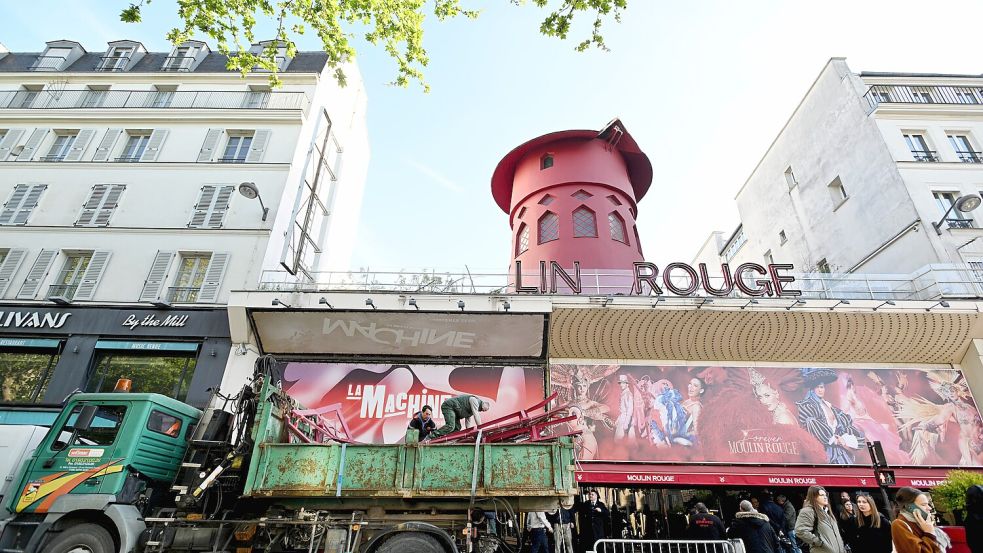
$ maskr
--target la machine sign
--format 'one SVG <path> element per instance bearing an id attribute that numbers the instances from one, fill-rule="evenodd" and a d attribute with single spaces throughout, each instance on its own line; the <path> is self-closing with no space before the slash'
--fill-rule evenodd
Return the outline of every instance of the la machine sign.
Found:
<path id="1" fill-rule="evenodd" d="M 794 269 L 793 264 L 772 264 L 744 263 L 733 269 L 726 262 L 712 272 L 704 262 L 694 267 L 688 263 L 676 262 L 670 263 L 661 269 L 656 264 L 647 262 L 634 262 L 631 274 L 631 295 L 662 295 L 668 293 L 680 296 L 689 296 L 697 293 L 701 290 L 710 296 L 725 297 L 737 292 L 752 297 L 799 297 L 803 292 L 788 287 L 796 280 L 788 273 Z M 583 286 L 579 261 L 574 261 L 573 275 L 555 261 L 539 261 L 538 275 L 524 274 L 522 262 L 517 260 L 515 264 L 515 288 L 518 293 L 557 293 L 560 280 L 574 294 L 582 294 Z M 591 281 L 622 280 L 622 275 L 603 275 L 591 276 Z M 522 281 L 531 282 L 535 277 L 538 285 L 524 285 Z M 609 283 L 605 283 L 605 288 L 613 288 Z"/>

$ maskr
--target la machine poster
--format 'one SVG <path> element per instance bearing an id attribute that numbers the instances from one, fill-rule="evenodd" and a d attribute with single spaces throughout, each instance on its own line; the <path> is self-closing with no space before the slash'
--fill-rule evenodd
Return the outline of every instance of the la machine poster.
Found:
<path id="1" fill-rule="evenodd" d="M 582 431 L 578 446 L 580 460 L 870 465 L 866 442 L 879 440 L 890 465 L 983 466 L 983 420 L 962 372 L 954 369 L 870 369 L 553 364 L 550 368 L 550 384 L 576 417 L 575 427 Z"/>

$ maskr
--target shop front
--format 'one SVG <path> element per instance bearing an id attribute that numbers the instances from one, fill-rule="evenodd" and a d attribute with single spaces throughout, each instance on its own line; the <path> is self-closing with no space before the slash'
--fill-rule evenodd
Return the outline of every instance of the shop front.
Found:
<path id="1" fill-rule="evenodd" d="M 47 307 L 7 305 L 0 307 L 0 392 L 5 403 L 59 403 L 74 390 L 93 392 L 111 391 L 118 379 L 124 377 L 133 380 L 133 391 L 161 393 L 201 407 L 209 398 L 208 389 L 220 384 L 230 352 L 228 317 L 225 309 L 186 310 L 75 306 Z"/>

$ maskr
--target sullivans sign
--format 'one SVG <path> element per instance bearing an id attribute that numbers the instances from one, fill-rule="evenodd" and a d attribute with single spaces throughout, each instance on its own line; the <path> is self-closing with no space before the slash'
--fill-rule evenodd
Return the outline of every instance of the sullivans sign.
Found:
<path id="1" fill-rule="evenodd" d="M 736 291 L 749 297 L 799 297 L 803 292 L 787 287 L 796 280 L 786 273 L 795 269 L 792 264 L 772 264 L 744 263 L 733 269 L 726 263 L 721 264 L 718 272 L 712 275 L 706 263 L 701 263 L 694 267 L 688 263 L 676 262 L 670 263 L 661 270 L 656 264 L 647 262 L 634 262 L 630 275 L 610 274 L 592 275 L 597 282 L 625 280 L 625 285 L 631 284 L 630 295 L 662 295 L 667 292 L 678 296 L 689 296 L 701 290 L 710 296 L 721 297 L 729 296 Z M 575 261 L 572 275 L 556 261 L 540 261 L 536 285 L 529 285 L 531 275 L 523 273 L 522 262 L 517 260 L 515 264 L 514 282 L 516 293 L 556 294 L 561 287 L 575 294 L 582 294 L 584 289 L 579 260 Z M 618 287 L 605 282 L 604 288 L 609 289 Z"/>

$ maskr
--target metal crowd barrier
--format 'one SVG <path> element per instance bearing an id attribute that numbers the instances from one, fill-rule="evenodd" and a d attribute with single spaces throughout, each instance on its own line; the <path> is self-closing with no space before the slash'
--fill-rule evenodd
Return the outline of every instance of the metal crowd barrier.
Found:
<path id="1" fill-rule="evenodd" d="M 742 540 L 701 541 L 697 540 L 638 540 L 616 539 L 603 539 L 596 542 L 592 553 L 745 553 Z"/>

